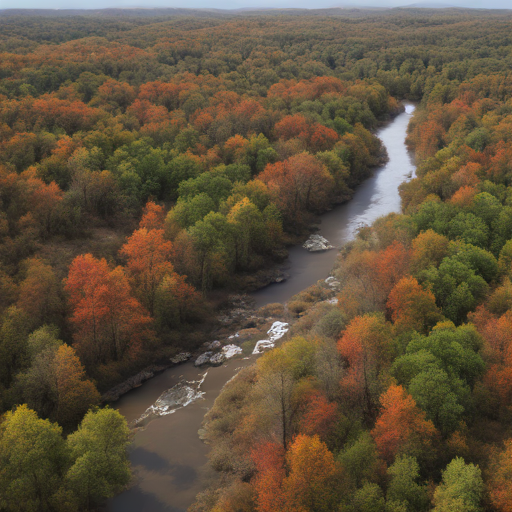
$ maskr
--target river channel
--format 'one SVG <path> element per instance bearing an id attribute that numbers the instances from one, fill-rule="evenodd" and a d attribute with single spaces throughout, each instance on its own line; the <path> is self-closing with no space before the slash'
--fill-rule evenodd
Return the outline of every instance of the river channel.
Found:
<path id="1" fill-rule="evenodd" d="M 246 359 L 236 357 L 219 367 L 200 370 L 189 363 L 169 369 L 122 397 L 115 405 L 130 423 L 136 421 L 166 391 L 180 384 L 179 393 L 170 393 L 170 406 L 165 414 L 157 417 L 149 414 L 135 434 L 130 451 L 130 456 L 136 483 L 128 490 L 111 500 L 107 505 L 108 512 L 185 512 L 199 492 L 203 490 L 213 476 L 206 467 L 208 447 L 199 439 L 198 432 L 205 413 L 210 409 L 225 383 L 237 373 L 240 368 L 253 363 L 257 356 Z M 399 184 L 413 176 L 415 168 L 412 157 L 405 144 L 406 130 L 414 109 L 413 105 L 405 103 L 405 110 L 376 133 L 388 151 L 389 161 L 374 172 L 373 176 L 358 187 L 352 200 L 335 208 L 321 217 L 320 234 L 329 240 L 332 245 L 338 248 L 353 238 L 359 227 L 370 224 L 379 217 L 400 210 Z M 311 253 L 298 246 L 292 248 L 283 269 L 289 276 L 285 282 L 271 285 L 254 293 L 257 306 L 275 302 L 286 302 L 290 297 L 318 281 L 327 277 L 336 260 L 337 250 L 318 253 Z"/>

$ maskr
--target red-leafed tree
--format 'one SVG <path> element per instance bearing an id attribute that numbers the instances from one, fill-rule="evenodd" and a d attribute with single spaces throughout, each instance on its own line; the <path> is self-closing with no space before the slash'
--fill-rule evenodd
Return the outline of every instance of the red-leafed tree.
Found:
<path id="1" fill-rule="evenodd" d="M 284 499 L 282 487 L 282 483 L 285 476 L 285 461 L 284 450 L 281 444 L 267 442 L 255 447 L 252 451 L 252 458 L 255 464 L 257 472 L 256 477 L 252 481 L 256 495 L 256 503 L 258 512 L 277 512 L 284 511 Z"/>
<path id="2" fill-rule="evenodd" d="M 299 429 L 302 434 L 311 436 L 317 434 L 321 439 L 325 440 L 331 432 L 338 418 L 338 407 L 336 403 L 328 401 L 326 397 L 321 391 L 315 390 L 305 399 L 304 410 L 301 417 Z"/>

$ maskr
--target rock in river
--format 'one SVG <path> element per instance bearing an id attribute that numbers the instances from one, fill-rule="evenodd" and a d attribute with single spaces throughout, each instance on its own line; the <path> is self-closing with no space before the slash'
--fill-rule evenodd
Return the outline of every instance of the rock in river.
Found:
<path id="1" fill-rule="evenodd" d="M 213 354 L 214 353 L 210 351 L 202 354 L 197 358 L 194 364 L 197 367 L 209 363 L 210 359 Z"/>
<path id="2" fill-rule="evenodd" d="M 304 248 L 311 252 L 323 251 L 328 250 L 334 248 L 327 239 L 320 235 L 314 234 L 316 235 L 311 235 L 308 239 L 303 245 Z"/>
<path id="3" fill-rule="evenodd" d="M 209 362 L 212 366 L 219 366 L 226 360 L 226 356 L 222 353 L 218 353 L 210 357 Z"/>
<path id="4" fill-rule="evenodd" d="M 187 352 L 182 352 L 171 358 L 170 357 L 170 361 L 174 364 L 179 364 L 183 362 L 185 362 L 192 357 L 191 353 Z"/>

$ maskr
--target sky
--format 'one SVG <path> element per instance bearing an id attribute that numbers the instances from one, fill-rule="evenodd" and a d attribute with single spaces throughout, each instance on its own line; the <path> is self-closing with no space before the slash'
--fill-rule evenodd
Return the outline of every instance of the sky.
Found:
<path id="1" fill-rule="evenodd" d="M 415 4 L 438 6 L 452 6 L 459 7 L 512 9 L 512 0 L 343 0 L 339 1 L 333 0 L 0 0 L 0 9 L 20 8 L 35 9 L 98 9 L 112 7 L 122 8 L 137 7 L 149 8 L 154 7 L 209 8 L 228 9 L 251 8 L 308 8 L 349 7 L 397 7 Z"/>

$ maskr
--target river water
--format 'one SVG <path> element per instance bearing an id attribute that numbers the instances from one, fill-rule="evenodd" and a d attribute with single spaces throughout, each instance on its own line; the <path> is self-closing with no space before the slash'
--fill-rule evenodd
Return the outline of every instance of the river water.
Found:
<path id="1" fill-rule="evenodd" d="M 253 363 L 257 356 L 246 359 L 235 357 L 220 367 L 200 370 L 189 363 L 167 370 L 121 398 L 115 405 L 131 424 L 145 414 L 149 414 L 134 435 L 130 456 L 136 483 L 128 490 L 108 502 L 108 512 L 184 512 L 193 502 L 198 492 L 202 491 L 213 477 L 207 466 L 208 447 L 199 439 L 198 432 L 205 413 L 210 409 L 225 383 L 243 367 Z M 413 105 L 405 104 L 405 111 L 376 133 L 388 151 L 389 161 L 358 187 L 352 200 L 335 208 L 322 216 L 319 233 L 337 247 L 352 239 L 360 226 L 370 224 L 380 216 L 400 211 L 399 184 L 412 176 L 415 169 L 412 158 L 405 145 L 406 130 L 414 109 Z M 291 249 L 283 269 L 290 275 L 286 282 L 271 285 L 253 294 L 258 306 L 276 302 L 286 302 L 290 297 L 318 281 L 327 277 L 336 259 L 337 251 L 332 250 L 320 253 L 311 253 L 299 246 Z M 163 416 L 157 416 L 146 410 L 167 390 L 175 387 L 181 392 Z"/>

